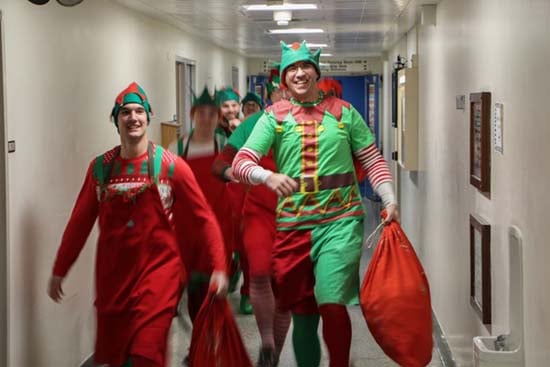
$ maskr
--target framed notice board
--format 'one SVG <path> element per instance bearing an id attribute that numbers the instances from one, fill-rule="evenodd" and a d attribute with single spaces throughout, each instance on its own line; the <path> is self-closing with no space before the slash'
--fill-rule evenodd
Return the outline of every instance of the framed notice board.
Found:
<path id="1" fill-rule="evenodd" d="M 470 183 L 485 195 L 490 197 L 491 154 L 491 150 L 490 146 L 491 142 L 491 126 L 490 122 L 491 100 L 491 93 L 486 92 L 474 93 L 470 94 Z"/>

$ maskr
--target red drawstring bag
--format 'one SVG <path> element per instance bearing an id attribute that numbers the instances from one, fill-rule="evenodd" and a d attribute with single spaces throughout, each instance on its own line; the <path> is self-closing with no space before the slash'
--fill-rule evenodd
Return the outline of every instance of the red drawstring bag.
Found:
<path id="1" fill-rule="evenodd" d="M 204 301 L 198 313 L 194 322 L 189 355 L 189 367 L 252 367 L 252 363 L 243 344 L 239 330 L 228 302 L 226 298 L 217 298 L 211 291 Z"/>
<path id="2" fill-rule="evenodd" d="M 400 225 L 393 220 L 389 225 L 385 225 L 366 273 L 360 292 L 360 303 L 363 314 L 369 328 L 374 338 L 386 355 L 403 367 L 424 367 L 431 362 L 433 345 L 431 306 L 429 286 L 426 276 L 411 244 L 405 235 Z"/>

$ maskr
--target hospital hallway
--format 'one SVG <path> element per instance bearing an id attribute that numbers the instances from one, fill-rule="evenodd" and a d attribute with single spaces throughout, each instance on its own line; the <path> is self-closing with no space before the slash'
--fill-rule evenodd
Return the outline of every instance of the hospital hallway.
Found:
<path id="1" fill-rule="evenodd" d="M 365 215 L 365 237 L 379 225 L 383 207 L 399 217 L 400 235 L 392 238 L 395 252 L 384 252 L 371 289 L 359 294 L 375 316 L 364 317 L 359 306 L 349 306 L 352 330 L 351 366 L 452 367 L 550 367 L 550 0 L 0 0 L 0 333 L 0 367 L 97 367 L 93 356 L 121 367 L 130 357 L 162 361 L 169 324 L 169 367 L 181 367 L 190 343 L 191 327 L 184 297 L 180 315 L 172 319 L 180 287 L 196 285 L 248 250 L 257 302 L 269 365 L 275 358 L 271 349 L 287 324 L 271 328 L 271 278 L 279 287 L 277 296 L 296 311 L 297 349 L 314 361 L 318 346 L 312 335 L 318 311 L 328 323 L 318 329 L 323 367 L 329 367 L 327 347 L 345 362 L 350 330 L 341 305 L 357 299 L 357 266 L 361 281 L 378 246 L 363 246 L 360 261 L 361 216 Z M 252 363 L 256 367 L 261 343 L 254 316 L 241 314 L 241 297 L 236 290 L 227 296 Z M 300 367 L 294 357 L 291 325 L 278 367 Z M 417 363 L 392 360 L 383 340 L 396 349 L 412 339 L 415 349 L 400 353 L 405 358 L 417 358 Z M 223 271 L 212 277 L 224 288 Z M 408 327 L 379 326 L 389 320 Z M 371 334 L 366 319 L 380 327 Z M 245 192 L 250 201 L 238 202 Z"/>

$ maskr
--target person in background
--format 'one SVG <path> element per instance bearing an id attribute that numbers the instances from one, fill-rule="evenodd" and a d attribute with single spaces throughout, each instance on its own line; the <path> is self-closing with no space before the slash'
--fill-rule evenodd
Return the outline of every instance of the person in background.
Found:
<path id="1" fill-rule="evenodd" d="M 239 117 L 240 111 L 240 97 L 237 91 L 230 87 L 225 87 L 216 91 L 215 95 L 217 103 L 221 111 L 220 127 L 226 131 L 226 135 L 229 136 L 234 129 L 242 122 Z"/>
<path id="2" fill-rule="evenodd" d="M 233 253 L 230 271 L 230 282 L 229 291 L 232 292 L 236 289 L 241 273 L 243 274 L 243 281 L 240 291 L 241 297 L 239 310 L 241 314 L 252 314 L 253 312 L 249 299 L 249 274 L 248 259 L 243 249 L 242 228 L 242 210 L 244 201 L 246 186 L 235 182 L 226 182 L 226 192 L 231 208 L 232 234 L 230 242 Z M 219 128 L 224 130 L 228 139 L 232 132 L 242 122 L 239 118 L 240 100 L 239 94 L 229 86 L 216 91 L 216 100 L 221 112 L 221 118 Z"/>
<path id="3" fill-rule="evenodd" d="M 342 93 L 343 91 L 341 83 L 337 80 L 332 78 L 323 78 L 317 83 L 318 89 L 322 91 L 326 96 L 334 96 L 338 98 L 342 98 Z"/>
<path id="4" fill-rule="evenodd" d="M 220 135 L 215 133 L 220 116 L 220 111 L 214 97 L 209 92 L 206 86 L 198 97 L 193 93 L 192 107 L 190 113 L 193 125 L 189 135 L 179 138 L 177 142 L 177 155 L 184 159 L 192 171 L 199 186 L 213 211 L 222 231 L 226 246 L 230 245 L 232 234 L 231 210 L 224 184 L 217 180 L 210 170 L 215 158 L 222 149 L 222 142 L 226 139 L 219 139 Z M 183 254 L 184 262 L 190 277 L 187 287 L 188 299 L 188 310 L 190 318 L 193 322 L 208 292 L 208 283 L 212 270 L 208 256 L 207 248 L 201 236 L 195 236 L 196 232 L 192 231 L 188 233 L 188 241 L 194 250 Z M 231 254 L 231 248 L 225 247 L 226 254 Z"/>
<path id="5" fill-rule="evenodd" d="M 261 346 L 257 366 L 262 367 L 276 366 L 283 346 L 290 323 L 290 313 L 279 309 L 272 287 L 271 254 L 276 231 L 275 226 L 275 210 L 277 202 L 277 195 L 263 185 L 251 186 L 246 195 L 243 207 L 243 243 L 246 256 L 249 260 L 250 278 L 250 298 L 261 339 Z M 259 111 L 244 120 L 232 134 L 222 152 L 217 158 L 212 171 L 224 181 L 236 181 L 232 173 L 231 164 L 236 153 L 244 144 L 263 112 Z M 285 94 L 278 91 L 280 84 L 273 85 L 271 78 L 268 82 L 274 104 Z M 276 171 L 271 151 L 267 156 L 262 157 L 260 163 L 263 168 Z"/>
<path id="6" fill-rule="evenodd" d="M 220 228 L 190 169 L 185 162 L 147 139 L 147 130 L 152 110 L 144 90 L 133 82 L 117 96 L 111 115 L 120 137 L 120 144 L 91 161 L 82 187 L 58 249 L 48 287 L 48 294 L 56 303 L 63 299 L 62 283 L 81 251 L 97 218 L 99 227 L 95 274 L 96 297 L 95 301 L 97 326 L 94 359 L 97 364 L 107 364 L 111 366 L 162 367 L 166 365 L 165 356 L 169 329 L 187 276 L 180 254 L 192 251 L 185 241 L 186 234 L 193 231 L 203 240 L 213 272 L 210 281 L 211 289 L 219 295 L 225 294 L 228 284 L 224 246 Z"/>
<path id="7" fill-rule="evenodd" d="M 252 92 L 248 92 L 243 99 L 241 103 L 242 105 L 243 121 L 248 117 L 253 114 L 260 111 L 264 109 L 264 104 L 260 96 Z"/>
<path id="8" fill-rule="evenodd" d="M 386 223 L 399 218 L 389 167 L 374 145 L 375 138 L 356 109 L 347 102 L 332 96 L 326 96 L 316 87 L 320 74 L 319 62 L 320 49 L 312 54 L 304 42 L 287 45 L 281 41 L 282 53 L 280 68 L 281 82 L 287 87 L 291 97 L 289 101 L 281 101 L 267 108 L 244 145 L 237 154 L 232 164 L 234 176 L 241 182 L 252 184 L 264 184 L 279 196 L 276 217 L 277 230 L 272 260 L 277 296 L 282 308 L 292 312 L 293 324 L 293 344 L 298 367 L 318 367 L 320 362 L 320 349 L 317 332 L 320 315 L 323 320 L 322 334 L 328 350 L 331 367 L 348 367 L 351 342 L 351 323 L 346 306 L 358 303 L 359 281 L 359 267 L 363 237 L 363 207 L 357 184 L 353 161 L 355 156 L 366 171 L 370 183 L 382 199 L 388 213 Z M 259 162 L 272 148 L 277 172 L 263 168 Z"/>

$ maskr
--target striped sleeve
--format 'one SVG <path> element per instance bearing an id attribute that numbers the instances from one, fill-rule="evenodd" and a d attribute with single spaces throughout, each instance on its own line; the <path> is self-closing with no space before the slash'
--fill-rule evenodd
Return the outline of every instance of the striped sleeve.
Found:
<path id="1" fill-rule="evenodd" d="M 254 185 L 264 183 L 268 177 L 272 172 L 263 168 L 259 164 L 262 154 L 251 149 L 247 148 L 241 148 L 235 157 L 232 166 L 234 175 L 240 182 Z"/>
<path id="2" fill-rule="evenodd" d="M 392 176 L 386 161 L 385 160 L 377 149 L 374 143 L 356 152 L 355 155 L 365 170 L 370 183 L 375 190 L 381 184 L 385 182 L 392 182 Z"/>

